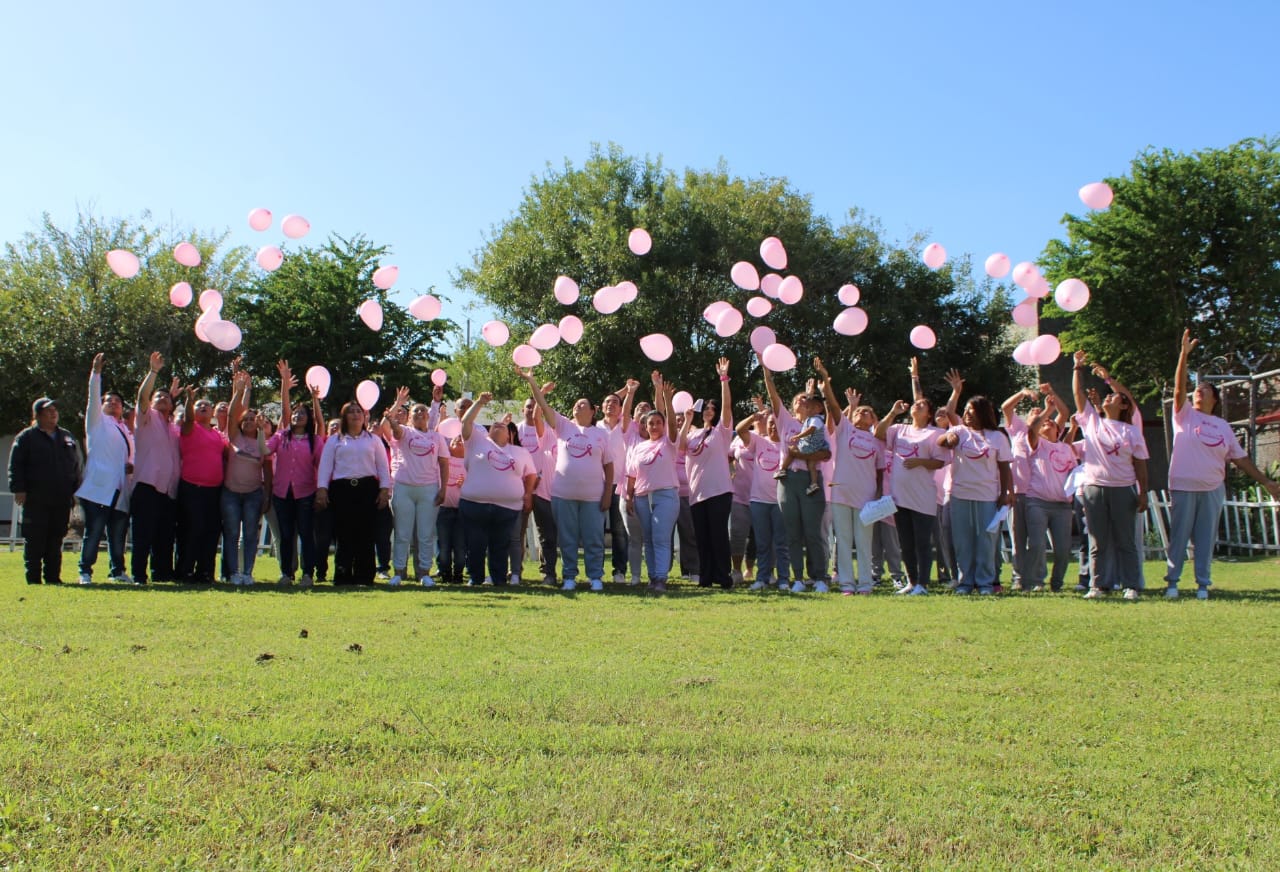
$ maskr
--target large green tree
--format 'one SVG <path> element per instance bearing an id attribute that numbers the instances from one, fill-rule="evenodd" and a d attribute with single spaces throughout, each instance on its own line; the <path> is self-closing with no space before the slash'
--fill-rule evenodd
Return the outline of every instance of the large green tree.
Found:
<path id="1" fill-rule="evenodd" d="M 359 236 L 347 240 L 334 236 L 322 245 L 289 253 L 277 271 L 263 274 L 226 306 L 226 316 L 242 326 L 244 367 L 255 376 L 263 400 L 274 397 L 278 378 L 276 360 L 287 359 L 300 382 L 311 365 L 324 365 L 333 377 L 327 401 L 329 415 L 335 413 L 341 404 L 354 398 L 356 385 L 367 378 L 379 384 L 383 400 L 390 400 L 398 386 L 408 386 L 416 398 L 430 398 L 430 369 L 443 360 L 440 341 L 457 326 L 447 319 L 420 322 L 373 285 L 372 276 L 388 249 Z M 356 315 L 359 304 L 368 299 L 378 300 L 384 315 L 383 327 L 375 333 Z"/>
<path id="2" fill-rule="evenodd" d="M 61 399 L 64 424 L 71 427 L 83 414 L 88 373 L 93 356 L 98 350 L 106 354 L 105 383 L 130 398 L 147 371 L 149 351 L 160 350 L 166 355 L 172 371 L 186 383 L 203 383 L 224 367 L 228 356 L 197 340 L 193 331 L 197 308 L 178 309 L 169 302 L 169 287 L 179 281 L 188 281 L 198 295 L 203 288 L 232 289 L 248 281 L 247 252 L 239 248 L 223 249 L 225 237 L 167 228 L 149 227 L 143 220 L 104 219 L 82 212 L 71 229 L 60 228 L 45 214 L 38 229 L 5 246 L 0 267 L 0 430 L 13 431 L 29 422 L 31 400 L 45 394 Z M 121 279 L 108 269 L 106 253 L 117 248 L 130 250 L 140 258 L 143 267 L 135 278 Z M 195 244 L 203 258 L 199 268 L 182 267 L 172 258 L 172 247 L 182 240 Z"/>
<path id="3" fill-rule="evenodd" d="M 1201 341 L 1197 354 L 1203 360 L 1220 355 L 1231 359 L 1236 370 L 1274 349 L 1280 329 L 1280 139 L 1247 139 L 1228 147 L 1185 154 L 1166 149 L 1143 152 L 1132 163 L 1128 176 L 1107 179 L 1115 198 L 1108 210 L 1064 217 L 1068 238 L 1049 242 L 1042 259 L 1052 282 L 1075 276 L 1089 285 L 1093 297 L 1086 308 L 1065 318 L 1064 348 L 1083 348 L 1115 369 L 1133 389 L 1154 395 L 1172 379 L 1182 330 L 1189 326 Z M 1051 303 L 1045 306 L 1047 315 L 1065 315 Z"/>
<path id="4" fill-rule="evenodd" d="M 780 390 L 802 388 L 812 356 L 821 356 L 840 387 L 853 384 L 882 406 L 909 393 L 906 362 L 914 352 L 907 337 L 912 326 L 924 322 L 938 332 L 938 349 L 921 354 L 927 384 L 938 398 L 946 395 L 941 373 L 953 365 L 964 370 L 970 385 L 1002 397 L 1015 382 L 1008 363 L 1007 300 L 999 289 L 974 287 L 966 261 L 931 272 L 913 252 L 884 243 L 879 228 L 854 209 L 839 229 L 813 212 L 811 202 L 781 179 L 744 179 L 731 176 L 723 165 L 711 171 L 668 172 L 658 161 L 627 156 L 615 146 L 594 151 L 581 169 L 569 164 L 533 179 L 513 217 L 494 230 L 470 266 L 458 270 L 458 283 L 498 308 L 512 328 L 512 343 L 526 340 L 537 325 L 576 313 L 587 326 L 577 346 L 561 345 L 544 354 L 539 376 L 556 380 L 558 397 L 598 396 L 633 376 L 647 383 L 653 364 L 639 351 L 638 338 L 653 331 L 668 334 L 675 346 L 674 356 L 658 367 L 671 379 L 698 395 L 715 390 L 714 362 L 721 354 L 733 360 L 738 398 L 763 390 L 748 337 L 754 325 L 768 324 L 802 361 L 800 370 L 779 378 Z M 764 272 L 757 250 L 767 235 L 782 238 L 789 256 L 788 273 L 801 277 L 806 290 L 800 304 L 779 304 L 762 320 L 749 317 L 738 335 L 722 339 L 701 315 L 707 304 L 724 299 L 742 310 L 751 295 L 733 286 L 728 274 L 735 261 L 751 260 Z M 836 334 L 831 323 L 842 308 L 835 291 L 847 281 L 859 285 L 871 325 L 856 338 Z M 639 298 L 613 315 L 600 315 L 590 304 L 594 290 L 626 280 L 637 283 Z M 579 302 L 567 307 L 557 302 L 551 289 L 560 273 L 574 278 L 584 290 Z M 645 227 L 654 239 L 651 253 L 638 257 L 628 251 L 628 234 L 634 227 Z"/>

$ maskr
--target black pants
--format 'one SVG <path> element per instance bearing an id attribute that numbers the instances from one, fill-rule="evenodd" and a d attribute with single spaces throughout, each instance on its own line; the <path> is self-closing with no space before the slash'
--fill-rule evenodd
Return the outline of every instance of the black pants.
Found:
<path id="1" fill-rule="evenodd" d="M 620 574 L 625 576 L 628 570 L 629 538 L 622 515 L 622 499 L 615 489 L 612 496 L 609 514 L 609 530 L 612 548 L 612 566 L 615 575 Z"/>
<path id="2" fill-rule="evenodd" d="M 377 479 L 373 476 L 356 479 L 334 479 L 329 490 L 329 498 L 337 541 L 333 578 L 335 584 L 372 584 L 375 576 L 375 537 L 377 526 L 376 502 L 379 488 Z"/>
<path id="3" fill-rule="evenodd" d="M 325 581 L 328 575 L 330 552 L 334 539 L 334 515 L 331 506 L 324 509 L 315 509 L 313 516 L 313 530 L 315 546 L 315 580 L 319 582 Z"/>
<path id="4" fill-rule="evenodd" d="M 899 507 L 894 516 L 902 553 L 902 559 L 908 579 L 913 585 L 917 584 L 927 586 L 930 580 L 933 554 L 933 535 L 936 522 L 936 514 L 930 515 Z"/>
<path id="5" fill-rule="evenodd" d="M 392 558 L 392 535 L 394 527 L 394 517 L 389 505 L 381 509 L 376 510 L 374 536 L 376 559 L 376 571 L 390 572 Z"/>
<path id="6" fill-rule="evenodd" d="M 175 581 L 174 548 L 176 525 L 175 501 L 149 484 L 140 483 L 135 486 L 130 500 L 131 510 L 132 548 L 131 570 L 134 581 L 145 582 L 148 577 L 148 561 L 151 566 L 151 577 L 157 581 Z"/>
<path id="7" fill-rule="evenodd" d="M 179 486 L 178 511 L 183 538 L 177 574 L 181 580 L 203 583 L 213 583 L 219 542 L 221 536 L 220 487 L 201 486 L 182 481 Z"/>
<path id="8" fill-rule="evenodd" d="M 510 540 L 513 528 L 518 524 L 520 511 L 489 503 L 481 503 L 460 499 L 459 510 L 466 536 L 468 570 L 472 584 L 480 584 L 486 576 L 486 556 L 488 565 L 488 575 L 495 585 L 503 585 L 507 582 L 510 552 Z"/>
<path id="9" fill-rule="evenodd" d="M 52 584 L 59 583 L 62 557 L 62 543 L 68 529 L 71 507 L 70 503 L 53 505 L 32 501 L 29 494 L 22 515 L 22 534 L 24 538 L 24 561 L 27 584 L 37 584 L 43 581 Z"/>
<path id="10" fill-rule="evenodd" d="M 727 492 L 690 505 L 697 550 L 699 566 L 701 570 L 699 584 L 704 587 L 716 585 L 726 588 L 732 587 L 731 568 L 731 551 L 728 528 L 733 496 L 732 492 Z"/>
<path id="11" fill-rule="evenodd" d="M 521 514 L 520 542 L 524 542 L 530 515 L 534 519 L 538 536 L 541 555 L 539 567 L 543 578 L 556 579 L 556 571 L 558 556 L 558 540 L 556 523 L 550 500 L 534 495 L 531 512 Z M 514 571 L 518 571 L 518 565 Z"/>

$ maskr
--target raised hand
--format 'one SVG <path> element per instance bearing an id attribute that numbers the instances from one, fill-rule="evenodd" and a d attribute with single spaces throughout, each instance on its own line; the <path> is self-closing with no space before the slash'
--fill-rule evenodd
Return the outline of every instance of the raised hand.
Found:
<path id="1" fill-rule="evenodd" d="M 899 399 L 893 405 L 891 411 L 891 416 L 896 417 L 906 412 L 910 407 L 906 401 Z"/>
<path id="2" fill-rule="evenodd" d="M 965 381 L 958 370 L 953 368 L 947 372 L 944 378 L 948 385 L 956 392 L 961 392 Z"/>
<path id="3" fill-rule="evenodd" d="M 730 365 L 728 358 L 720 357 L 716 367 L 717 374 L 722 378 L 724 378 L 728 376 Z"/>
<path id="4" fill-rule="evenodd" d="M 1189 328 L 1184 330 L 1181 341 L 1181 353 L 1184 357 L 1199 344 L 1199 340 L 1191 337 Z"/>
<path id="5" fill-rule="evenodd" d="M 92 371 L 97 374 L 101 374 L 103 367 L 105 356 L 104 358 L 104 353 L 100 352 L 94 356 L 91 367 Z"/>
<path id="6" fill-rule="evenodd" d="M 815 356 L 813 360 L 813 365 L 814 369 L 824 381 L 829 381 L 830 377 L 828 372 L 820 358 Z"/>
<path id="7" fill-rule="evenodd" d="M 401 408 L 409 401 L 410 393 L 410 389 L 406 386 L 400 386 L 397 390 L 395 401 L 394 403 L 397 408 Z"/>
<path id="8" fill-rule="evenodd" d="M 158 373 L 164 366 L 165 361 L 163 356 L 159 351 L 154 351 L 150 353 L 149 363 L 151 372 Z"/>
<path id="9" fill-rule="evenodd" d="M 1081 349 L 1077 349 L 1073 354 L 1074 367 L 1083 367 L 1087 365 L 1088 359 L 1087 352 Z"/>

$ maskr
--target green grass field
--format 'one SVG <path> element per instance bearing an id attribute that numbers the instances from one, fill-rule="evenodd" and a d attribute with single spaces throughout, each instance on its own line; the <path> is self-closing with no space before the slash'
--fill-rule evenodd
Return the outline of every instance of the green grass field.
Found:
<path id="1" fill-rule="evenodd" d="M 24 585 L 19 554 L 0 553 L 0 866 L 17 869 L 628 869 L 1280 868 L 1280 560 L 1217 564 L 1213 600 L 1163 600 L 1160 564 L 1146 565 L 1151 593 L 1137 604 L 1048 594 L 981 598 L 752 594 L 681 587 L 659 600 L 626 588 L 568 595 L 541 588 L 318 590 L 54 587 Z M 274 563 L 262 560 L 258 576 L 273 577 Z"/>

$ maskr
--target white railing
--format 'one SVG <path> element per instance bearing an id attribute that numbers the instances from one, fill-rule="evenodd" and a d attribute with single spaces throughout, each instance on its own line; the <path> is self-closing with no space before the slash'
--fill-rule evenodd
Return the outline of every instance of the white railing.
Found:
<path id="1" fill-rule="evenodd" d="M 1280 502 L 1273 500 L 1261 487 L 1250 491 L 1229 495 L 1225 503 L 1219 529 L 1216 551 L 1221 554 L 1254 556 L 1280 554 Z M 1149 495 L 1147 516 L 1148 528 L 1156 531 L 1160 545 L 1147 545 L 1147 558 L 1153 559 L 1152 550 L 1156 551 L 1155 558 L 1164 558 L 1168 549 L 1171 518 L 1171 499 L 1168 491 L 1152 491 Z"/>

